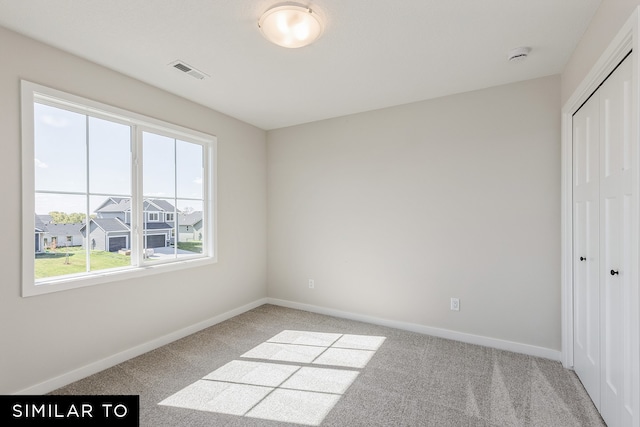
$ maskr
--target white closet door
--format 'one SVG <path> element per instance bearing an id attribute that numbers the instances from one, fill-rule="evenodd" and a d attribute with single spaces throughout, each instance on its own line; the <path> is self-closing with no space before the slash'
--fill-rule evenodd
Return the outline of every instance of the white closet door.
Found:
<path id="1" fill-rule="evenodd" d="M 597 408 L 600 408 L 600 335 L 599 236 L 599 187 L 600 105 L 597 91 L 573 117 L 574 188 L 573 186 L 574 260 L 574 368 Z"/>
<path id="2" fill-rule="evenodd" d="M 632 62 L 628 57 L 608 78 L 573 117 L 574 182 L 573 190 L 574 220 L 574 369 L 609 427 L 631 426 L 632 420 L 632 341 L 631 333 L 632 317 L 631 308 L 632 298 L 631 267 L 632 181 L 633 153 L 631 119 L 632 88 L 631 84 Z"/>
<path id="3" fill-rule="evenodd" d="M 630 255 L 632 184 L 631 177 L 631 60 L 626 59 L 598 90 L 600 98 L 600 215 L 601 219 L 600 234 L 600 282 L 601 382 L 600 411 L 609 427 L 629 425 L 623 412 L 631 413 L 631 403 L 623 401 L 631 396 L 631 359 L 630 337 L 631 317 L 629 302 L 631 260 Z"/>

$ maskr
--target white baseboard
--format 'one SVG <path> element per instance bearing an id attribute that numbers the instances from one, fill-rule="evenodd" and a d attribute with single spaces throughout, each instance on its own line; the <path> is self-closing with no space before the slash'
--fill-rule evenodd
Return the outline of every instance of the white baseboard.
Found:
<path id="1" fill-rule="evenodd" d="M 267 303 L 284 307 L 296 309 L 353 320 L 424 334 L 457 341 L 505 350 L 532 356 L 545 358 L 557 361 L 561 361 L 561 352 L 557 350 L 504 340 L 427 326 L 412 323 L 390 320 L 371 316 L 348 312 L 312 305 L 273 298 L 266 298 Z"/>
<path id="2" fill-rule="evenodd" d="M 28 395 L 35 395 L 44 394 L 101 371 L 160 347 L 209 327 L 217 324 L 255 308 L 268 303 L 266 297 L 187 327 L 152 340 L 129 349 L 97 361 L 61 375 L 47 380 L 19 391 L 13 394 Z"/>

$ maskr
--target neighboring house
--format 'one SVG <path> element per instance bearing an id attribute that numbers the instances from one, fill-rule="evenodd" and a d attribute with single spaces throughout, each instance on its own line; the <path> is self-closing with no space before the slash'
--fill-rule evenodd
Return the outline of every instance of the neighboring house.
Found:
<path id="1" fill-rule="evenodd" d="M 178 216 L 178 242 L 198 241 L 202 241 L 204 230 L 203 231 L 202 211 L 196 211 L 189 213 L 180 213 Z"/>
<path id="2" fill-rule="evenodd" d="M 46 227 L 46 223 L 43 219 L 44 215 L 39 215 L 35 214 L 35 253 L 41 253 L 45 251 L 46 247 L 45 241 Z"/>
<path id="3" fill-rule="evenodd" d="M 86 227 L 83 226 L 81 231 L 84 238 L 84 246 L 88 245 L 91 250 L 107 251 L 114 252 L 124 248 L 130 248 L 130 227 L 118 218 L 94 218 L 90 220 L 89 233 L 86 232 Z"/>
<path id="4" fill-rule="evenodd" d="M 62 224 L 50 223 L 45 226 L 47 232 L 43 238 L 48 239 L 44 246 L 48 246 L 51 242 L 56 241 L 56 245 L 59 247 L 70 246 L 82 246 L 83 242 L 83 235 L 80 229 L 84 227 L 84 223 L 67 224 L 69 223 Z"/>
<path id="5" fill-rule="evenodd" d="M 143 206 L 144 218 L 144 223 L 166 223 L 173 227 L 175 222 L 175 217 L 176 210 L 174 206 L 166 200 L 158 199 L 145 199 Z M 95 211 L 97 218 L 118 218 L 126 224 L 131 224 L 131 203 L 129 198 L 110 197 L 103 202 Z"/>
<path id="6" fill-rule="evenodd" d="M 51 216 L 47 215 L 41 215 L 35 214 L 35 253 L 42 253 L 51 246 L 55 240 L 57 246 L 81 246 L 83 243 L 83 235 L 81 231 L 83 227 L 83 223 L 69 224 L 57 224 L 51 222 Z"/>
<path id="7" fill-rule="evenodd" d="M 130 248 L 131 240 L 130 232 L 131 214 L 131 206 L 130 199 L 126 198 L 110 197 L 101 204 L 95 211 L 96 217 L 91 220 L 88 234 L 84 226 L 82 232 L 86 242 L 92 250 L 102 250 L 114 252 L 124 248 Z M 167 247 L 172 240 L 172 235 L 175 224 L 176 209 L 173 205 L 165 200 L 153 199 L 146 199 L 144 203 L 143 210 L 144 214 L 145 244 L 147 248 Z"/>

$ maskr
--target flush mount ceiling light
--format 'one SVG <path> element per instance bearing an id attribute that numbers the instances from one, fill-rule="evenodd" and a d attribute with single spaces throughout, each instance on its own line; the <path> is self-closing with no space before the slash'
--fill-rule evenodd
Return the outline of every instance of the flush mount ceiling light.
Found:
<path id="1" fill-rule="evenodd" d="M 258 24 L 261 31 L 265 38 L 277 45 L 288 48 L 298 48 L 311 44 L 321 36 L 323 29 L 323 24 L 318 14 L 308 7 L 296 4 L 288 4 L 274 7 L 266 11 L 261 17 Z"/>

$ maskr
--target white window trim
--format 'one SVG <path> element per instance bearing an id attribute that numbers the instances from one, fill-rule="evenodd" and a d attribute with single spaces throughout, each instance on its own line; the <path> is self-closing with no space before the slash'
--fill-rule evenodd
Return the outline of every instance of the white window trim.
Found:
<path id="1" fill-rule="evenodd" d="M 165 213 L 165 222 L 174 222 L 175 214 L 173 213 Z M 171 217 L 171 219 L 168 218 Z"/>
<path id="2" fill-rule="evenodd" d="M 147 212 L 147 218 L 148 222 L 160 222 L 160 213 L 158 212 Z M 152 214 L 155 218 L 156 219 L 152 219 Z"/>
<path id="3" fill-rule="evenodd" d="M 26 297 L 140 277 L 217 263 L 217 227 L 216 202 L 217 140 L 215 136 L 189 129 L 61 91 L 23 80 L 21 84 L 22 147 L 22 285 L 22 296 Z M 132 126 L 136 137 L 140 137 L 143 131 L 158 132 L 181 140 L 201 144 L 204 148 L 205 163 L 203 189 L 204 198 L 203 215 L 210 225 L 202 255 L 161 263 L 145 264 L 142 255 L 143 227 L 131 231 L 131 245 L 138 258 L 131 267 L 56 277 L 36 283 L 34 268 L 35 240 L 32 236 L 35 229 L 35 199 L 34 152 L 35 146 L 33 105 L 36 100 L 42 103 L 50 102 L 54 106 L 65 108 L 74 111 Z M 142 205 L 142 180 L 133 170 L 132 179 L 132 196 Z M 132 153 L 132 166 L 141 156 L 142 144 L 137 144 L 137 152 Z M 137 207 L 138 223 L 143 225 L 142 206 Z"/>

